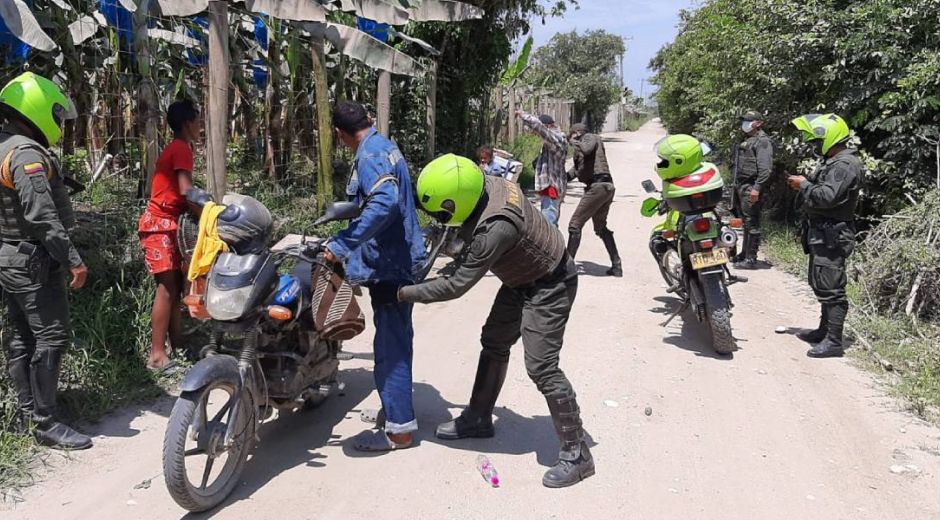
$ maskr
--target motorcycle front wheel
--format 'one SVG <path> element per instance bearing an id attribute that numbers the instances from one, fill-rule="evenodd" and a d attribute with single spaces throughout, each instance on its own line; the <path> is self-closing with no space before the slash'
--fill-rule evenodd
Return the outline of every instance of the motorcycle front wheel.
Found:
<path id="1" fill-rule="evenodd" d="M 168 421 L 163 450 L 163 464 L 165 481 L 170 495 L 183 508 L 192 512 L 206 511 L 220 504 L 230 493 L 238 482 L 249 453 L 256 425 L 255 410 L 248 392 L 244 390 L 237 402 L 238 412 L 235 419 L 236 434 L 229 446 L 224 446 L 224 438 L 231 418 L 237 390 L 233 384 L 217 381 L 199 390 L 181 394 L 175 404 Z"/>

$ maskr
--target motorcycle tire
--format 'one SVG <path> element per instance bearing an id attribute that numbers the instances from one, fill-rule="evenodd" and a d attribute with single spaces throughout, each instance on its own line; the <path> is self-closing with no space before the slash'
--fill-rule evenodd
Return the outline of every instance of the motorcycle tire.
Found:
<path id="1" fill-rule="evenodd" d="M 206 435 L 210 439 L 224 437 L 226 423 L 220 422 L 230 416 L 228 410 L 236 390 L 232 384 L 219 381 L 193 392 L 185 392 L 177 399 L 169 418 L 163 446 L 163 466 L 165 482 L 170 495 L 178 505 L 190 512 L 201 512 L 209 510 L 223 502 L 238 483 L 254 439 L 256 422 L 255 411 L 249 392 L 244 391 L 239 402 L 238 429 L 231 448 L 211 455 L 206 453 L 196 440 L 190 437 L 190 428 L 197 428 L 197 435 Z M 213 411 L 211 420 L 202 416 L 202 426 L 192 424 L 197 417 L 210 414 L 196 414 L 198 408 L 207 406 L 210 394 L 218 389 L 229 394 L 229 401 L 221 406 L 219 411 Z M 205 465 L 201 473 L 201 481 L 196 485 L 190 481 L 186 465 L 187 459 L 202 459 L 205 455 Z M 215 461 L 225 455 L 224 464 L 210 485 L 208 480 L 215 465 Z"/>
<path id="2" fill-rule="evenodd" d="M 708 308 L 707 314 L 709 328 L 711 332 L 713 347 L 718 354 L 725 355 L 731 355 L 736 349 L 736 341 L 733 335 L 730 310 L 726 307 L 719 307 L 715 308 Z"/>

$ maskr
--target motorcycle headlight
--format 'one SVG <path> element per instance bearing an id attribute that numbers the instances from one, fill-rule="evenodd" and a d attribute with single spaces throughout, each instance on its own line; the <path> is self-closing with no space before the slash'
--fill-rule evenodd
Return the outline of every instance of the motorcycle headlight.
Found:
<path id="1" fill-rule="evenodd" d="M 225 290 L 214 287 L 210 282 L 206 296 L 206 309 L 211 318 L 220 321 L 232 321 L 242 317 L 248 310 L 253 285 L 249 285 L 240 288 Z"/>

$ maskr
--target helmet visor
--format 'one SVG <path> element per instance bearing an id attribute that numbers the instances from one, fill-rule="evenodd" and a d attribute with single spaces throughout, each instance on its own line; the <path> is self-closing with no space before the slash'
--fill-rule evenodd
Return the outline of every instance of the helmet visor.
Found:
<path id="1" fill-rule="evenodd" d="M 66 96 L 64 105 L 60 103 L 55 103 L 53 106 L 53 118 L 58 125 L 62 124 L 66 121 L 76 119 L 78 116 L 75 105 L 71 99 Z"/>

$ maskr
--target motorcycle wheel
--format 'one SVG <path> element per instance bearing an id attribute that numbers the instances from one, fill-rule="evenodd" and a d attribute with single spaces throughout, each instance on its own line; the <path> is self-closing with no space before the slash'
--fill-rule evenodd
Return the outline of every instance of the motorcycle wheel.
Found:
<path id="1" fill-rule="evenodd" d="M 714 349 L 718 354 L 727 355 L 733 353 L 736 348 L 736 342 L 734 338 L 731 323 L 731 315 L 730 311 L 727 307 L 709 308 L 707 312 L 708 323 L 711 333 Z"/>
<path id="2" fill-rule="evenodd" d="M 683 265 L 678 253 L 675 249 L 671 248 L 660 258 L 659 269 L 661 274 L 668 287 L 675 287 L 675 293 L 681 297 L 685 298 L 685 286 L 682 275 Z"/>
<path id="3" fill-rule="evenodd" d="M 218 381 L 194 392 L 185 392 L 178 398 L 170 415 L 164 441 L 163 454 L 163 466 L 166 485 L 171 496 L 178 505 L 191 512 L 201 512 L 221 504 L 237 484 L 247 458 L 255 432 L 256 418 L 249 393 L 245 391 L 238 402 L 237 430 L 231 446 L 226 449 L 223 444 L 236 388 L 229 383 Z"/>

